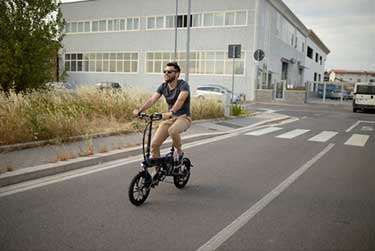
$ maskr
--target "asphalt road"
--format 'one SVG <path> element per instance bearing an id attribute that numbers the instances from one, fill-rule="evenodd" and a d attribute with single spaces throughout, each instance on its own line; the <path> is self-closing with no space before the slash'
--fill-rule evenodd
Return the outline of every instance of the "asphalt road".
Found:
<path id="1" fill-rule="evenodd" d="M 299 117 L 297 122 L 273 126 L 274 131 L 257 136 L 256 132 L 235 134 L 227 138 L 186 149 L 185 153 L 192 159 L 194 166 L 190 182 L 185 189 L 177 190 L 172 183 L 163 183 L 153 190 L 143 207 L 135 207 L 128 201 L 127 192 L 129 182 L 139 168 L 139 162 L 133 162 L 115 166 L 107 164 L 85 170 L 74 171 L 63 179 L 62 175 L 23 184 L 10 189 L 7 194 L 0 190 L 0 250 L 198 250 L 208 250 L 212 246 L 220 250 L 375 250 L 375 132 L 375 115 L 358 113 L 328 111 L 324 112 L 297 107 L 282 107 L 279 112 Z M 310 140 L 325 131 L 331 132 L 332 137 L 323 143 Z M 292 138 L 277 138 L 282 134 L 289 133 L 297 129 L 301 134 Z M 324 134 L 319 139 L 324 141 Z"/>

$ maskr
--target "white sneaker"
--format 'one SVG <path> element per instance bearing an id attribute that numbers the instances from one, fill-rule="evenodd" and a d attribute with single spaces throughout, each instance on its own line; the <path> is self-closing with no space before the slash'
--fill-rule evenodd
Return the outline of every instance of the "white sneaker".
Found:
<path id="1" fill-rule="evenodd" d="M 174 151 L 173 157 L 175 162 L 179 163 L 180 162 L 182 161 L 184 154 L 182 151 L 180 154 L 176 151 Z"/>

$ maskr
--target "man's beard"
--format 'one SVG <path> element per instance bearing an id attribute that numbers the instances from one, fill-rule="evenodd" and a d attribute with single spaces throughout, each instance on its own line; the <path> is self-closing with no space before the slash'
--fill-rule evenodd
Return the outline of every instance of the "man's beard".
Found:
<path id="1" fill-rule="evenodd" d="M 166 80 L 166 83 L 170 83 L 174 81 L 176 78 L 175 76 L 174 78 L 170 78 Z"/>

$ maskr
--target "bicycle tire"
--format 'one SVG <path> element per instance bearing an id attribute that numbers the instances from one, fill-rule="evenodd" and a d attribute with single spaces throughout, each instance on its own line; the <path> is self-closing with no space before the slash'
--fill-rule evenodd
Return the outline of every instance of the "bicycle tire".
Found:
<path id="1" fill-rule="evenodd" d="M 146 172 L 141 172 L 134 176 L 134 177 L 130 183 L 128 191 L 128 196 L 131 203 L 136 206 L 139 206 L 143 204 L 149 195 L 151 189 L 149 184 L 145 184 L 147 174 Z M 139 193 L 137 194 L 141 196 L 135 196 L 135 193 Z M 147 178 L 151 179 L 151 176 Z"/>
<path id="2" fill-rule="evenodd" d="M 181 189 L 185 187 L 189 180 L 190 176 L 190 171 L 191 163 L 189 159 L 188 158 L 184 158 L 183 160 L 183 164 L 181 165 L 185 166 L 184 175 L 180 175 L 176 176 L 173 177 L 174 185 L 179 189 Z"/>

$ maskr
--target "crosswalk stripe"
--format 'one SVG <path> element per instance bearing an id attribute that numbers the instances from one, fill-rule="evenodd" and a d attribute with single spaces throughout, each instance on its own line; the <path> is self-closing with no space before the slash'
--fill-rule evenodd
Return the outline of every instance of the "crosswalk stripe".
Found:
<path id="1" fill-rule="evenodd" d="M 358 146 L 363 147 L 366 143 L 369 138 L 369 135 L 355 134 L 354 134 L 343 144 L 347 145 Z"/>
<path id="2" fill-rule="evenodd" d="M 309 131 L 311 130 L 303 129 L 296 129 L 291 131 L 277 136 L 277 138 L 291 139 L 301 135 L 308 132 Z"/>
<path id="3" fill-rule="evenodd" d="M 309 139 L 308 141 L 322 142 L 326 142 L 327 141 L 333 137 L 337 134 L 338 134 L 337 132 L 329 131 L 324 131 L 315 136 Z"/>
<path id="4" fill-rule="evenodd" d="M 254 131 L 247 133 L 245 134 L 248 135 L 255 136 L 259 136 L 269 133 L 277 131 L 282 129 L 284 128 L 276 127 L 269 127 L 267 128 L 266 128 Z"/>

